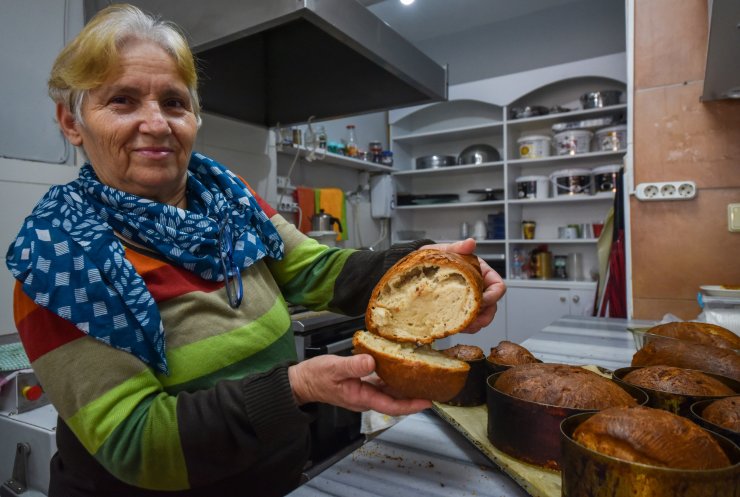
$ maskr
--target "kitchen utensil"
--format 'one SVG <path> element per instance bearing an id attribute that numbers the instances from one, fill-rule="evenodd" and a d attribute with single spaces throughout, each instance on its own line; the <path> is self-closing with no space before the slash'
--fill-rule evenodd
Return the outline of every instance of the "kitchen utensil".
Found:
<path id="1" fill-rule="evenodd" d="M 607 165 L 594 168 L 592 172 L 594 180 L 594 189 L 596 193 L 601 192 L 616 192 L 618 181 L 618 174 L 621 168 L 621 165 L 615 164 L 613 165 Z"/>
<path id="2" fill-rule="evenodd" d="M 579 238 L 585 239 L 589 239 L 594 237 L 593 228 L 591 223 L 583 223 L 579 225 L 578 231 L 579 235 Z"/>
<path id="3" fill-rule="evenodd" d="M 486 239 L 487 232 L 486 228 L 486 224 L 484 220 L 477 220 L 474 225 L 472 237 L 477 240 L 481 240 Z"/>
<path id="4" fill-rule="evenodd" d="M 534 239 L 535 235 L 536 223 L 535 221 L 528 221 L 524 220 L 526 221 L 522 221 L 522 232 L 523 238 L 529 240 Z"/>
<path id="5" fill-rule="evenodd" d="M 434 169 L 442 167 L 456 165 L 457 161 L 457 157 L 450 155 L 429 155 L 425 156 L 419 157 L 416 160 L 416 169 Z"/>
<path id="6" fill-rule="evenodd" d="M 344 229 L 342 227 L 341 222 L 338 218 L 334 217 L 329 214 L 324 212 L 324 209 L 320 209 L 320 211 L 312 216 L 312 231 L 317 232 L 324 232 L 333 231 L 333 225 L 336 224 L 340 232 Z"/>
<path id="7" fill-rule="evenodd" d="M 517 198 L 522 199 L 541 199 L 548 198 L 549 190 L 549 180 L 547 176 L 537 175 L 532 175 L 530 176 L 523 176 L 517 177 L 515 181 L 517 189 Z"/>
<path id="8" fill-rule="evenodd" d="M 459 201 L 459 194 L 397 194 L 397 202 L 399 206 L 408 205 L 420 205 L 441 204 Z"/>
<path id="9" fill-rule="evenodd" d="M 619 121 L 619 116 L 605 116 L 603 117 L 574 121 L 569 121 L 556 123 L 551 126 L 551 130 L 555 133 L 569 130 L 578 129 L 594 130 L 599 128 L 603 128 L 614 124 Z"/>
<path id="10" fill-rule="evenodd" d="M 566 169 L 553 172 L 550 177 L 553 187 L 554 196 L 569 195 L 590 195 L 592 191 L 592 185 L 593 175 L 591 170 L 587 169 Z"/>
<path id="11" fill-rule="evenodd" d="M 475 194 L 480 194 L 485 196 L 482 200 L 486 201 L 501 200 L 503 196 L 504 190 L 502 189 L 486 188 L 478 189 L 468 190 L 468 193 Z"/>
<path id="12" fill-rule="evenodd" d="M 596 411 L 591 409 L 580 409 L 561 407 L 519 399 L 495 389 L 496 382 L 502 373 L 495 373 L 487 378 L 487 395 L 488 417 L 487 434 L 490 441 L 496 448 L 516 458 L 538 466 L 542 466 L 552 469 L 558 469 L 562 460 L 561 453 L 560 425 L 563 420 L 575 414 Z M 623 383 L 617 383 L 641 404 L 647 402 L 647 395 L 639 389 Z"/>
<path id="13" fill-rule="evenodd" d="M 513 119 L 518 119 L 537 116 L 543 115 L 547 115 L 550 111 L 547 107 L 543 106 L 526 106 L 522 107 L 512 107 L 510 110 L 510 117 Z"/>
<path id="14" fill-rule="evenodd" d="M 487 144 L 477 144 L 466 147 L 458 157 L 457 163 L 460 165 L 474 165 L 491 162 L 495 162 L 501 160 L 500 154 L 496 148 Z"/>
<path id="15" fill-rule="evenodd" d="M 599 129 L 595 131 L 594 148 L 597 151 L 617 151 L 627 149 L 627 125 L 618 125 Z"/>
<path id="16" fill-rule="evenodd" d="M 569 280 L 574 281 L 584 281 L 583 262 L 582 253 L 569 253 L 567 257 L 566 270 Z"/>
<path id="17" fill-rule="evenodd" d="M 619 90 L 603 90 L 599 91 L 589 92 L 581 95 L 580 99 L 583 109 L 587 109 L 600 108 L 619 104 L 623 92 Z"/>
<path id="18" fill-rule="evenodd" d="M 668 411 L 685 417 L 689 417 L 690 406 L 696 402 L 704 400 L 721 398 L 725 396 L 689 395 L 662 391 L 640 386 L 639 388 L 645 392 L 648 396 L 647 406 Z M 736 394 L 740 393 L 740 382 L 731 378 L 713 373 L 703 371 L 701 372 L 723 383 L 733 390 Z M 624 367 L 613 371 L 615 381 L 627 384 L 623 378 L 630 372 L 642 368 L 640 367 Z"/>
<path id="19" fill-rule="evenodd" d="M 573 155 L 586 153 L 590 151 L 590 146 L 593 133 L 587 130 L 569 130 L 558 133 L 554 135 L 556 154 L 559 155 Z"/>
<path id="20" fill-rule="evenodd" d="M 562 497 L 606 497 L 636 495 L 655 497 L 702 497 L 731 496 L 736 494 L 740 477 L 740 448 L 723 436 L 710 432 L 728 456 L 732 465 L 724 468 L 708 470 L 694 470 L 676 469 L 626 461 L 596 452 L 581 445 L 573 440 L 573 434 L 578 426 L 595 413 L 584 413 L 569 417 L 562 422 L 560 429 L 562 452 Z"/>
<path id="21" fill-rule="evenodd" d="M 519 149 L 519 157 L 530 159 L 546 157 L 550 156 L 551 137 L 547 135 L 533 134 L 527 134 L 529 135 L 524 135 L 517 140 L 517 142 Z"/>

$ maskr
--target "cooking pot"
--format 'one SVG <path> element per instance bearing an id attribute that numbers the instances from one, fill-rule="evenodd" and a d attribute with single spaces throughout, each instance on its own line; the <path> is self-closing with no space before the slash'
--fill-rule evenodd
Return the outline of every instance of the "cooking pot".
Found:
<path id="1" fill-rule="evenodd" d="M 460 154 L 457 161 L 458 165 L 465 165 L 470 164 L 475 165 L 490 162 L 495 162 L 500 160 L 501 158 L 500 154 L 496 148 L 487 144 L 477 144 L 466 147 Z"/>
<path id="2" fill-rule="evenodd" d="M 581 95 L 580 99 L 583 109 L 587 109 L 600 108 L 619 104 L 623 92 L 619 90 L 603 90 L 599 91 L 589 92 Z"/>
<path id="3" fill-rule="evenodd" d="M 455 165 L 457 160 L 455 156 L 447 155 L 429 155 L 416 158 L 416 169 L 434 169 L 447 166 L 451 166 Z"/>
<path id="4" fill-rule="evenodd" d="M 327 213 L 325 213 L 323 209 L 320 209 L 319 213 L 314 214 L 311 220 L 312 226 L 313 231 L 333 231 L 333 224 L 336 223 L 340 232 L 343 231 L 341 223 L 338 218 L 334 217 Z"/>

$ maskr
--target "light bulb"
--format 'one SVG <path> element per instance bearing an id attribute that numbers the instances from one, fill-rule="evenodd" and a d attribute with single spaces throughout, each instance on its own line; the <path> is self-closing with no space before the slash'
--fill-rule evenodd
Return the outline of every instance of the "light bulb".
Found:
<path id="1" fill-rule="evenodd" d="M 401 3 L 406 6 L 411 5 L 416 0 L 400 0 Z"/>

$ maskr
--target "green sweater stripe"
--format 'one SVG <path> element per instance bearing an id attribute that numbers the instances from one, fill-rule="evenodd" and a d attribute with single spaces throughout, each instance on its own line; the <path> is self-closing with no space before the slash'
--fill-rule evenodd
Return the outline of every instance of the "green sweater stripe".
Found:
<path id="1" fill-rule="evenodd" d="M 114 463 L 118 468 L 117 477 L 130 484 L 158 490 L 175 490 L 187 487 L 189 483 L 187 469 L 179 438 L 175 436 L 162 437 L 162 433 L 175 434 L 179 431 L 174 398 L 163 394 L 141 403 L 111 434 L 94 456 L 104 466 L 108 467 Z"/>
<path id="2" fill-rule="evenodd" d="M 279 281 L 282 293 L 288 302 L 299 302 L 308 307 L 318 310 L 327 310 L 334 294 L 334 283 L 350 255 L 356 251 L 342 250 L 336 248 L 327 249 L 323 246 L 317 245 L 323 252 L 316 254 L 310 253 L 310 258 L 304 259 L 300 256 L 296 259 L 293 253 L 302 251 L 313 252 L 315 248 L 306 244 L 301 244 L 290 256 L 279 262 L 280 268 L 276 268 L 276 272 L 282 276 L 290 275 L 287 280 Z M 305 260 L 311 260 L 310 264 L 305 264 Z"/>
<path id="3" fill-rule="evenodd" d="M 267 348 L 251 356 L 220 370 L 205 376 L 197 378 L 181 384 L 171 386 L 166 389 L 169 394 L 174 395 L 182 391 L 192 392 L 213 387 L 220 380 L 238 380 L 248 375 L 264 372 L 272 368 L 277 363 L 287 361 L 295 361 L 297 357 L 294 338 L 291 329 L 287 329 L 284 335 L 274 342 Z"/>
<path id="4" fill-rule="evenodd" d="M 167 387 L 187 382 L 204 375 L 209 375 L 251 356 L 263 349 L 268 347 L 283 336 L 290 327 L 290 318 L 284 309 L 284 305 L 280 299 L 276 299 L 271 309 L 257 319 L 233 330 L 190 344 L 168 351 L 168 361 L 190 365 L 186 368 L 173 370 L 169 377 L 163 375 L 159 376 L 160 381 Z"/>

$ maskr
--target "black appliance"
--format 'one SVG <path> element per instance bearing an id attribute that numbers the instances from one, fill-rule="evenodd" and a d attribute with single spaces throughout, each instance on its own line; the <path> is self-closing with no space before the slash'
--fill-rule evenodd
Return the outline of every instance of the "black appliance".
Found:
<path id="1" fill-rule="evenodd" d="M 311 427 L 312 446 L 309 463 L 303 472 L 308 480 L 364 443 L 364 437 L 361 433 L 361 413 L 322 403 L 314 403 L 303 408 L 314 417 Z M 325 354 L 333 354 L 343 356 L 351 356 L 353 332 L 365 328 L 364 316 L 349 317 L 325 311 L 317 312 L 300 309 L 292 309 L 292 320 L 298 359 L 302 360 Z"/>

